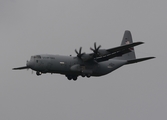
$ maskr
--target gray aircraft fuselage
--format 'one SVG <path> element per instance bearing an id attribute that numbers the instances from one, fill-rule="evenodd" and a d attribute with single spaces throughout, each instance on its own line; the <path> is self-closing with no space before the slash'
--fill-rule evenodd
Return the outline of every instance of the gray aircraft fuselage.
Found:
<path id="1" fill-rule="evenodd" d="M 69 76 L 67 75 L 77 76 L 85 74 L 86 75 L 96 76 L 100 76 L 105 75 L 120 67 L 125 64 L 126 64 L 127 60 L 110 59 L 110 60 L 98 63 L 94 61 L 90 62 L 85 62 L 81 60 L 77 57 L 68 56 L 54 55 L 37 55 L 31 57 L 30 61 L 27 62 L 27 66 L 33 70 L 38 71 L 42 73 L 58 73 L 63 74 Z"/>

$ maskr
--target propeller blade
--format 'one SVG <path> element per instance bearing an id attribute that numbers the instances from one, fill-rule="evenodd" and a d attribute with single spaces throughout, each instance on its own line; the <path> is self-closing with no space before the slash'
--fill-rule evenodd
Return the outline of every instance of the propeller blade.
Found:
<path id="1" fill-rule="evenodd" d="M 96 41 L 94 44 L 94 50 L 96 50 Z"/>
<path id="2" fill-rule="evenodd" d="M 80 47 L 79 49 L 79 53 L 75 48 L 75 52 L 76 52 L 78 58 L 81 58 L 83 54 L 84 56 L 84 53 L 82 53 L 82 47 Z"/>
<path id="3" fill-rule="evenodd" d="M 94 53 L 94 57 L 96 57 L 100 54 L 99 51 L 100 47 L 101 49 L 101 45 L 98 46 L 98 48 L 95 41 L 94 45 L 94 49 L 90 47 L 90 51 L 91 49 Z"/>
<path id="4" fill-rule="evenodd" d="M 77 50 L 75 49 L 76 54 L 78 55 L 79 54 Z"/>
<path id="5" fill-rule="evenodd" d="M 90 47 L 90 50 L 94 51 L 94 49 Z"/>
<path id="6" fill-rule="evenodd" d="M 79 55 L 80 53 L 81 55 L 82 47 L 80 47 L 79 51 Z"/>
<path id="7" fill-rule="evenodd" d="M 101 46 L 100 44 L 97 49 L 98 51 L 101 47 Z"/>

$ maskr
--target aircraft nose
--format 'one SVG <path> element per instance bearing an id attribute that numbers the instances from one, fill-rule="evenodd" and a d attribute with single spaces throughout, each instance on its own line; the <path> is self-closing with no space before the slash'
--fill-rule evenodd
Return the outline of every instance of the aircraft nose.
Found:
<path id="1" fill-rule="evenodd" d="M 30 61 L 27 60 L 26 66 L 29 67 L 31 67 Z"/>

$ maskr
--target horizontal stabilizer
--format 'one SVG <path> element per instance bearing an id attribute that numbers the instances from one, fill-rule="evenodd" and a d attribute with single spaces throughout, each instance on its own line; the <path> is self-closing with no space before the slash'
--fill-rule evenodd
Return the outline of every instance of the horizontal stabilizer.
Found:
<path id="1" fill-rule="evenodd" d="M 127 64 L 131 64 L 144 61 L 147 60 L 155 58 L 156 57 L 148 57 L 144 58 L 141 58 L 133 60 L 128 60 L 126 64 L 127 66 Z"/>
<path id="2" fill-rule="evenodd" d="M 13 68 L 13 70 L 18 70 L 25 69 L 29 69 L 29 67 L 25 66 L 23 67 Z"/>

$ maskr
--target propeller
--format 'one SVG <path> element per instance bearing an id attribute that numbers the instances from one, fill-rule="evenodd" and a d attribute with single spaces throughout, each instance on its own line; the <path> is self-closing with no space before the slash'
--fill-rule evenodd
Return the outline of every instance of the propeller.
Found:
<path id="1" fill-rule="evenodd" d="M 91 49 L 93 51 L 95 56 L 99 55 L 99 52 L 98 52 L 101 47 L 101 46 L 100 44 L 97 48 L 96 43 L 95 41 L 94 45 L 94 49 L 90 47 L 90 51 Z"/>
<path id="2" fill-rule="evenodd" d="M 78 58 L 81 58 L 83 54 L 84 55 L 86 53 L 82 53 L 82 47 L 80 47 L 79 52 L 75 49 L 75 51 L 77 55 Z"/>

